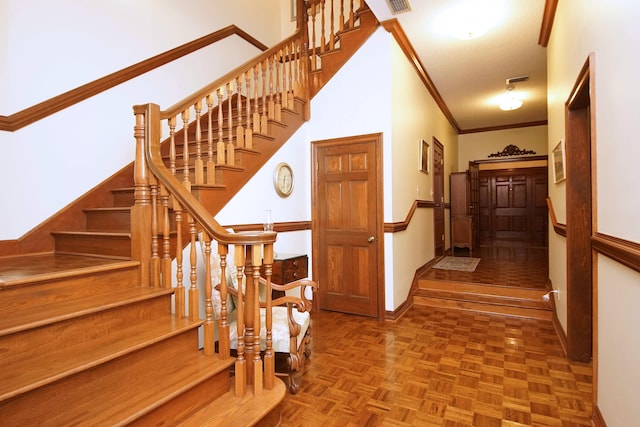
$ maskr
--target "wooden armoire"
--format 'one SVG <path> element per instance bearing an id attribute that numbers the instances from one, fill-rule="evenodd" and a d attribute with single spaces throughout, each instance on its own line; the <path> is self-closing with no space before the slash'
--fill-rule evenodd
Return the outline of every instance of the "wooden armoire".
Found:
<path id="1" fill-rule="evenodd" d="M 450 180 L 451 224 L 451 251 L 454 256 L 456 248 L 467 248 L 472 256 L 473 249 L 478 240 L 479 229 L 478 212 L 479 197 L 478 186 L 479 169 L 476 163 L 470 162 L 468 171 L 451 173 Z"/>

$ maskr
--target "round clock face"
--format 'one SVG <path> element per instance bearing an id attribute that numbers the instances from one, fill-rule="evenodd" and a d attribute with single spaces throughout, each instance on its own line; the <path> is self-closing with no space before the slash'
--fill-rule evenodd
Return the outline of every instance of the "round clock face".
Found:
<path id="1" fill-rule="evenodd" d="M 285 197 L 289 196 L 292 192 L 294 184 L 293 177 L 293 173 L 291 167 L 286 163 L 281 163 L 276 166 L 274 177 L 274 184 L 276 191 L 281 197 Z"/>

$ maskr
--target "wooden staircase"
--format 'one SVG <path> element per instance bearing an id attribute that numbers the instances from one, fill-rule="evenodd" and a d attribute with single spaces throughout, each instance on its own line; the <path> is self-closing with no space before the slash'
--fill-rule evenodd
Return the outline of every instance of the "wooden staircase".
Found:
<path id="1" fill-rule="evenodd" d="M 418 288 L 413 297 L 414 304 L 418 305 L 449 309 L 463 310 L 467 311 L 552 321 L 553 315 L 550 303 L 541 298 L 547 292 L 545 289 L 517 288 L 485 284 L 426 279 L 422 278 L 418 280 Z"/>
<path id="2" fill-rule="evenodd" d="M 132 239 L 132 213 L 136 200 L 134 165 L 129 165 L 40 227 L 34 235 L 42 237 L 42 241 L 25 244 L 32 252 L 0 257 L 0 366 L 0 425 L 17 425 L 276 425 L 280 416 L 278 405 L 286 393 L 286 386 L 278 379 L 273 389 L 265 389 L 259 397 L 249 393 L 242 397 L 236 397 L 230 374 L 235 359 L 205 355 L 198 345 L 198 330 L 204 321 L 175 315 L 171 308 L 175 301 L 175 288 L 140 285 L 146 268 L 134 257 Z M 253 148 L 238 148 L 234 164 L 216 167 L 216 184 L 193 184 L 191 192 L 211 215 L 215 215 L 304 122 L 307 101 L 296 96 L 293 108 L 283 108 L 280 120 L 270 119 L 262 132 L 255 132 Z M 367 25 L 361 32 L 353 28 L 344 34 L 340 60 L 345 62 L 374 30 L 377 23 L 368 18 Z M 175 255 L 178 242 L 189 243 L 176 235 L 175 224 L 171 221 L 170 253 Z M 165 142 L 162 149 L 166 166 L 170 167 L 169 144 Z M 189 158 L 195 155 L 195 135 L 189 135 Z M 314 81 L 328 81 L 318 69 Z M 239 113 L 236 107 L 225 113 L 223 118 Z M 183 165 L 177 162 L 177 175 L 183 173 Z M 183 146 L 178 146 L 177 155 L 182 158 Z M 338 61 L 333 66 L 332 74 L 339 68 Z M 196 172 L 188 166 L 189 177 Z"/>

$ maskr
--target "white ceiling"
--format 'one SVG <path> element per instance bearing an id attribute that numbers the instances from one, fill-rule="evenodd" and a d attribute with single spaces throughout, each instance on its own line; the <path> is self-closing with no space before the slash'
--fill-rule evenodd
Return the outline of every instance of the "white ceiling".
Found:
<path id="1" fill-rule="evenodd" d="M 393 15 L 386 0 L 366 0 L 369 6 L 380 22 L 396 19 L 408 37 L 427 73 L 437 89 L 459 128 L 463 132 L 498 127 L 511 127 L 529 123 L 545 121 L 547 117 L 546 88 L 546 49 L 538 44 L 545 0 L 503 0 L 504 18 L 482 36 L 469 40 L 460 40 L 450 35 L 441 33 L 442 18 L 447 9 L 465 0 L 406 0 L 412 8 L 409 12 Z M 524 104 L 522 108 L 512 111 L 503 111 L 498 108 L 498 97 L 506 93 L 506 78 L 529 76 L 529 81 L 515 84 L 515 90 L 523 96 Z M 489 0 L 470 0 L 476 3 L 481 3 Z"/>

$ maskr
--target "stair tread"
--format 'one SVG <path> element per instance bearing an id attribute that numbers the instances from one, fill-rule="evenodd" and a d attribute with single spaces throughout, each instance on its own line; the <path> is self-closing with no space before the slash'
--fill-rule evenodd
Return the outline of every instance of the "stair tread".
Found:
<path id="1" fill-rule="evenodd" d="M 258 399 L 250 390 L 244 397 L 235 397 L 235 388 L 232 384 L 231 390 L 220 397 L 212 404 L 207 406 L 196 412 L 186 420 L 181 423 L 181 427 L 197 427 L 205 425 L 209 427 L 217 427 L 253 425 L 267 415 L 285 398 L 287 391 L 285 384 L 278 378 L 276 378 L 274 388 L 270 390 L 264 389 Z"/>
<path id="2" fill-rule="evenodd" d="M 97 257 L 67 254 L 42 253 L 7 257 L 0 257 L 0 289 L 12 286 L 23 285 L 44 280 L 49 280 L 99 272 L 119 268 L 129 268 L 137 266 L 140 262 L 113 258 Z"/>
<path id="3" fill-rule="evenodd" d="M 201 321 L 191 321 L 186 318 L 178 319 L 167 315 L 166 318 L 118 329 L 109 334 L 52 352 L 43 353 L 25 360 L 17 360 L 7 364 L 0 373 L 0 401 L 37 388 L 78 372 L 85 370 L 142 348 L 159 341 L 199 326 Z M 15 372 L 22 372 L 18 377 Z"/>
<path id="4" fill-rule="evenodd" d="M 541 309 L 526 307 L 503 305 L 479 302 L 449 299 L 425 296 L 415 296 L 414 304 L 418 305 L 460 310 L 484 313 L 493 315 L 510 316 L 528 318 L 534 318 L 540 320 L 547 320 L 551 321 L 553 314 L 551 310 Z"/>
<path id="5" fill-rule="evenodd" d="M 74 395 L 79 397 L 74 403 L 57 412 L 51 413 L 46 420 L 53 425 L 124 425 L 132 422 L 177 397 L 201 383 L 223 372 L 228 376 L 227 370 L 235 359 L 220 360 L 218 356 L 206 356 L 200 351 L 194 350 L 190 352 L 180 353 L 179 360 L 173 360 L 174 354 L 154 354 L 147 358 L 135 362 L 108 375 L 97 376 L 89 383 L 83 383 L 74 390 Z M 98 390 L 100 395 L 96 396 Z"/>
<path id="6" fill-rule="evenodd" d="M 0 310 L 0 336 L 18 332 L 93 313 L 143 300 L 173 293 L 173 289 L 139 287 L 124 288 L 80 298 L 66 300 L 62 302 L 43 306 L 31 306 L 16 310 L 14 307 L 4 305 Z"/>

